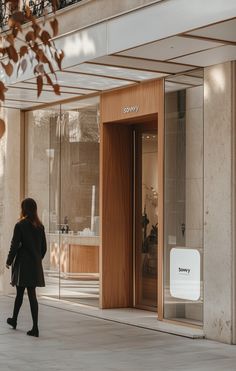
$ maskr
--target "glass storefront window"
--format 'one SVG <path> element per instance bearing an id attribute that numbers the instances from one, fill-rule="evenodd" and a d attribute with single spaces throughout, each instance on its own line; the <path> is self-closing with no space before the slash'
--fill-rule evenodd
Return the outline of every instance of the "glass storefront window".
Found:
<path id="1" fill-rule="evenodd" d="M 60 173 L 60 139 L 59 135 L 60 121 L 60 106 L 55 106 L 50 109 L 33 111 L 26 113 L 26 131 L 25 182 L 25 197 L 31 197 L 35 199 L 38 205 L 39 215 L 44 225 L 48 242 L 48 251 L 43 261 L 47 285 L 44 292 L 55 297 L 59 297 L 59 271 L 60 249 L 60 235 L 55 233 L 53 238 L 50 237 L 51 233 L 55 232 L 56 226 L 59 222 L 59 217 L 60 209 L 59 205 Z"/>
<path id="2" fill-rule="evenodd" d="M 32 197 L 37 200 L 41 217 L 46 229 L 48 242 L 48 251 L 44 265 L 47 282 L 46 288 L 41 290 L 42 294 L 79 301 L 98 306 L 99 284 L 98 258 L 99 252 L 99 148 L 99 125 L 98 97 L 88 100 L 80 101 L 50 109 L 27 112 L 26 145 L 26 197 Z"/>
<path id="3" fill-rule="evenodd" d="M 195 83 L 188 87 L 184 87 L 181 77 L 171 78 L 166 81 L 165 100 L 165 163 L 164 218 L 165 222 L 164 241 L 164 317 L 168 319 L 188 322 L 196 324 L 201 324 L 203 320 L 203 278 L 202 274 L 203 240 L 203 92 L 202 71 L 195 71 L 192 76 L 184 76 L 185 80 L 191 80 Z"/>

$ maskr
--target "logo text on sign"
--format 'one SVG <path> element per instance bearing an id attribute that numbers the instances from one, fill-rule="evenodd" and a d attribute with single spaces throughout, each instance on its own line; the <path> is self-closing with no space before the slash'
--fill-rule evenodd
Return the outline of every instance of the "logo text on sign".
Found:
<path id="1" fill-rule="evenodd" d="M 128 106 L 123 108 L 123 112 L 124 114 L 131 113 L 137 113 L 139 110 L 139 106 Z"/>

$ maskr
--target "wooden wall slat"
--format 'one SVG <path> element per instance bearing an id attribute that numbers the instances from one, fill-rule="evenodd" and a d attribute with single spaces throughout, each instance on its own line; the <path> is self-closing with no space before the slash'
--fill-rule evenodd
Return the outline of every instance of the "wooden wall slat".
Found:
<path id="1" fill-rule="evenodd" d="M 104 125 L 102 138 L 103 152 L 103 168 L 102 199 L 102 213 L 101 217 L 102 229 L 102 247 L 101 251 L 102 269 L 100 272 L 102 286 L 101 297 L 101 308 L 127 307 L 131 305 L 132 299 L 131 290 L 132 284 L 131 280 L 132 274 L 132 134 L 130 128 L 125 125 Z"/>

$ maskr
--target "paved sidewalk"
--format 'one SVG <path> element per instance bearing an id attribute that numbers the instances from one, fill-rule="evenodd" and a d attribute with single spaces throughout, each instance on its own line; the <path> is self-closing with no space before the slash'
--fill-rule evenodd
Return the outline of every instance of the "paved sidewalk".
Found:
<path id="1" fill-rule="evenodd" d="M 33 338 L 26 336 L 26 331 L 31 328 L 31 321 L 28 302 L 26 297 L 19 319 L 18 329 L 14 332 L 4 321 L 12 313 L 13 299 L 8 297 L 0 296 L 0 371 L 39 371 L 43 370 L 70 371 L 78 370 L 89 371 L 123 370 L 138 371 L 169 371 L 184 370 L 193 371 L 197 370 L 206 371 L 217 371 L 236 370 L 236 347 L 199 339 L 194 340 L 136 327 L 95 318 L 43 305 L 40 305 L 40 338 Z"/>

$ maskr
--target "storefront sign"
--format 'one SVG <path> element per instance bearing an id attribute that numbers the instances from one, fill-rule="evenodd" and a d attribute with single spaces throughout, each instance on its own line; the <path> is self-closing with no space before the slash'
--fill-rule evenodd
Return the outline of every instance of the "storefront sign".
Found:
<path id="1" fill-rule="evenodd" d="M 127 114 L 128 113 L 137 113 L 139 110 L 139 106 L 135 105 L 137 106 L 128 106 L 123 108 L 123 113 Z"/>
<path id="2" fill-rule="evenodd" d="M 171 296 L 177 298 L 181 299 L 185 299 L 195 301 L 199 300 L 200 296 L 200 286 L 201 282 L 200 277 L 200 255 L 199 251 L 195 249 L 179 248 L 172 248 L 170 255 L 170 290 Z"/>

